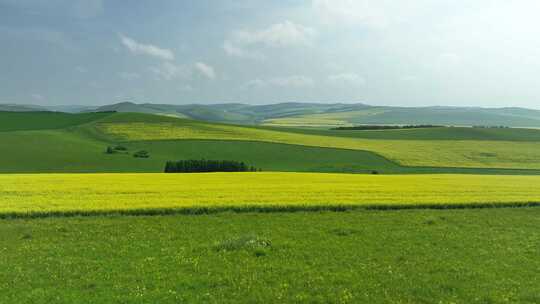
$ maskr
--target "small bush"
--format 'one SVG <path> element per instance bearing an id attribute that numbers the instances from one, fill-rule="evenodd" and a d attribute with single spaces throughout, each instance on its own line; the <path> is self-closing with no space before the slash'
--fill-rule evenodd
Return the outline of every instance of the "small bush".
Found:
<path id="1" fill-rule="evenodd" d="M 106 149 L 106 154 L 114 154 L 115 152 L 116 151 L 112 148 L 114 147 L 108 146 Z"/>
<path id="2" fill-rule="evenodd" d="M 225 160 L 203 160 L 191 160 L 169 161 L 166 164 L 164 171 L 166 173 L 191 173 L 214 172 L 254 172 L 258 170 L 253 166 L 247 166 L 244 162 Z"/>
<path id="3" fill-rule="evenodd" d="M 347 228 L 337 228 L 330 231 L 330 233 L 338 236 L 348 236 L 360 233 L 360 231 L 355 229 Z"/>
<path id="4" fill-rule="evenodd" d="M 126 147 L 119 145 L 117 146 L 116 147 L 115 145 L 114 150 L 119 151 L 126 151 L 128 150 L 127 147 Z"/>
<path id="5" fill-rule="evenodd" d="M 148 152 L 144 150 L 140 150 L 142 151 L 138 151 L 133 154 L 134 157 L 137 158 L 149 158 L 150 156 Z"/>
<path id="6" fill-rule="evenodd" d="M 271 242 L 268 240 L 255 235 L 247 235 L 245 236 L 235 237 L 218 242 L 214 246 L 214 250 L 219 251 L 231 251 L 246 250 L 253 251 L 257 256 L 261 256 L 265 255 L 264 249 L 271 247 Z"/>

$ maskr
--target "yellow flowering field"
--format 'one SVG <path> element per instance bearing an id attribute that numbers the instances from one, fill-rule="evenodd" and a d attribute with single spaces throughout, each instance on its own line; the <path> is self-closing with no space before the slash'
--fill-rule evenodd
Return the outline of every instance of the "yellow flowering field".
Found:
<path id="1" fill-rule="evenodd" d="M 414 206 L 431 205 L 450 206 L 456 204 L 519 204 L 540 202 L 540 176 L 448 175 L 362 175 L 306 173 L 263 173 L 160 174 L 14 174 L 0 175 L 0 214 L 16 214 L 62 212 L 82 212 L 155 209 L 208 208 L 273 208 L 330 206 Z"/>

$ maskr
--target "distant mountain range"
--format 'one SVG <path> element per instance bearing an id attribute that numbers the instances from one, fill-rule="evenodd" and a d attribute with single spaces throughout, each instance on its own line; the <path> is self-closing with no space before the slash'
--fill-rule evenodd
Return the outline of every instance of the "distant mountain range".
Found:
<path id="1" fill-rule="evenodd" d="M 242 124 L 260 124 L 276 126 L 303 127 L 321 127 L 344 126 L 367 124 L 431 124 L 468 126 L 475 125 L 490 126 L 531 127 L 540 128 L 540 110 L 521 108 L 491 108 L 469 107 L 398 107 L 372 106 L 364 104 L 353 104 L 335 103 L 331 104 L 309 103 L 283 103 L 267 105 L 251 105 L 236 103 L 205 105 L 200 104 L 178 105 L 122 102 L 99 107 L 85 106 L 43 106 L 8 104 L 0 104 L 0 111 L 53 111 L 74 113 L 82 112 L 108 111 L 146 113 L 209 121 Z"/>

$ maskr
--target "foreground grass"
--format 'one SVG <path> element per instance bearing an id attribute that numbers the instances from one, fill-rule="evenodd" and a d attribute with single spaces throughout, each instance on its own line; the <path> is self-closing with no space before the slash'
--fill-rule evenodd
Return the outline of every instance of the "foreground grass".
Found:
<path id="1" fill-rule="evenodd" d="M 85 127 L 86 131 L 94 136 L 111 140 L 123 141 L 170 140 L 184 139 L 225 140 L 242 140 L 280 143 L 332 148 L 371 151 L 405 166 L 498 168 L 519 169 L 540 169 L 540 142 L 536 141 L 484 140 L 464 140 L 460 139 L 452 140 L 415 140 L 410 138 L 406 130 L 401 133 L 405 139 L 392 139 L 362 138 L 349 136 L 321 135 L 314 131 L 295 132 L 275 129 L 228 125 L 128 113 L 122 113 L 107 117 L 94 124 Z"/>
<path id="2" fill-rule="evenodd" d="M 540 203 L 540 188 L 532 186 L 540 182 L 540 176 L 453 175 L 370 175 L 291 173 L 212 173 L 208 174 L 44 174 L 0 175 L 0 215 L 4 217 L 15 216 L 42 216 L 64 214 L 111 213 L 115 212 L 140 214 L 167 213 L 175 209 L 195 212 L 218 210 L 308 210 L 360 208 L 374 208 L 435 207 L 446 208 L 463 206 L 510 205 L 532 205 Z"/>
<path id="3" fill-rule="evenodd" d="M 307 213 L 226 213 L 198 216 L 48 218 L 44 219 L 0 220 L 0 303 L 302 303 L 540 303 L 540 283 L 539 278 L 540 208 L 512 209 L 434 210 L 372 211 Z"/>

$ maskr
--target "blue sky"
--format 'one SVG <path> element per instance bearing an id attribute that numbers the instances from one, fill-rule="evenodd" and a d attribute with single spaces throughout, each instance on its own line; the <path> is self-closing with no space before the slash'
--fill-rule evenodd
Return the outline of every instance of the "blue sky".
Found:
<path id="1" fill-rule="evenodd" d="M 540 68 L 539 1 L 525 0 L 510 1 L 418 0 L 404 1 L 376 0 L 292 0 L 270 1 L 248 0 L 229 1 L 207 0 L 188 1 L 172 0 L 149 1 L 105 0 L 0 0 L 0 103 L 49 104 L 87 104 L 98 105 L 124 101 L 182 104 L 236 102 L 259 104 L 294 101 L 303 102 L 362 102 L 377 105 L 423 106 L 428 105 L 483 106 L 516 106 L 540 108 Z"/>

